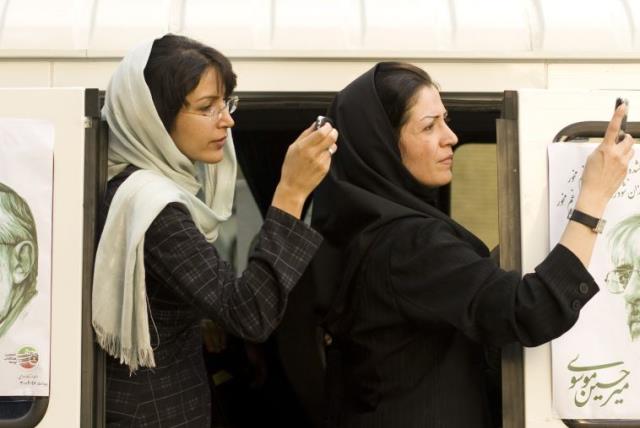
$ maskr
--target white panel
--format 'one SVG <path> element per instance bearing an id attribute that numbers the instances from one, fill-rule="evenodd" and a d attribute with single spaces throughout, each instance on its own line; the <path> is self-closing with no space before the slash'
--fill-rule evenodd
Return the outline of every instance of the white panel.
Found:
<path id="1" fill-rule="evenodd" d="M 277 50 L 288 49 L 317 50 L 321 56 L 323 51 L 334 50 L 348 50 L 358 48 L 360 44 L 360 24 L 359 4 L 358 0 L 272 0 L 274 4 L 272 38 L 272 48 Z"/>
<path id="2" fill-rule="evenodd" d="M 448 49 L 452 46 L 452 37 L 451 18 L 448 0 L 397 0 L 393 1 L 363 0 L 364 6 L 364 25 L 363 48 L 372 50 L 419 51 L 432 51 Z"/>
<path id="3" fill-rule="evenodd" d="M 184 0 L 182 33 L 208 44 L 224 52 L 233 49 L 240 50 L 267 49 L 271 43 L 271 9 L 269 1 L 259 0 L 236 0 L 232 2 L 225 0 Z"/>
<path id="4" fill-rule="evenodd" d="M 454 49 L 460 51 L 480 51 L 484 52 L 503 51 L 531 51 L 531 41 L 529 20 L 524 2 L 520 0 L 485 0 L 481 2 L 474 0 L 454 0 L 454 7 L 455 26 L 454 35 Z"/>
<path id="5" fill-rule="evenodd" d="M 427 0 L 84 0 L 0 0 L 0 57 L 119 57 L 141 41 L 170 32 L 188 35 L 212 45 L 229 55 L 246 57 L 369 58 L 464 58 L 489 59 L 640 58 L 640 0 Z"/>
<path id="6" fill-rule="evenodd" d="M 255 61 L 233 60 L 233 66 L 238 78 L 238 84 L 237 91 L 336 91 L 341 89 L 373 65 L 373 63 L 348 61 L 340 62 L 298 61 Z"/>
<path id="7" fill-rule="evenodd" d="M 626 0 L 626 4 L 628 5 L 629 19 L 632 23 L 633 45 L 633 49 L 640 52 L 640 0 Z"/>
<path id="8" fill-rule="evenodd" d="M 541 49 L 548 52 L 564 51 L 570 53 L 605 53 L 628 52 L 632 50 L 632 29 L 625 9 L 621 1 L 603 0 L 536 0 L 539 4 L 541 9 L 544 31 Z"/>
<path id="9" fill-rule="evenodd" d="M 550 64 L 548 67 L 548 89 L 631 89 L 640 90 L 640 64 L 636 63 L 632 63 L 610 64 Z"/>
<path id="10" fill-rule="evenodd" d="M 171 7 L 170 0 L 95 0 L 95 15 L 94 24 L 88 46 L 89 56 L 98 55 L 116 55 L 121 56 L 134 46 L 145 40 L 160 36 L 168 31 L 169 19 L 169 13 L 176 11 Z"/>
<path id="11" fill-rule="evenodd" d="M 522 272 L 530 272 L 542 261 L 549 251 L 548 232 L 549 223 L 548 216 L 547 145 L 561 129 L 572 123 L 593 120 L 608 121 L 612 116 L 616 97 L 623 96 L 629 99 L 631 106 L 640 105 L 640 94 L 631 92 L 617 91 L 613 92 L 597 91 L 518 91 L 519 107 L 520 205 L 521 221 L 522 253 Z M 524 356 L 525 368 L 525 408 L 526 428 L 558 428 L 566 426 L 552 413 L 551 374 L 550 346 L 545 345 L 535 348 L 526 348 Z M 640 121 L 640 109 L 629 108 L 629 121 Z"/>
<path id="12" fill-rule="evenodd" d="M 257 61 L 234 59 L 233 65 L 238 78 L 238 91 L 339 91 L 357 77 L 374 65 L 376 61 L 294 61 Z M 456 63 L 411 61 L 415 64 L 425 69 L 440 86 L 445 91 L 500 92 L 505 90 L 525 87 L 530 88 L 546 88 L 546 70 L 544 64 L 526 63 L 490 63 L 474 62 Z"/>
<path id="13" fill-rule="evenodd" d="M 544 64 L 540 63 L 477 62 L 467 61 L 465 62 L 439 63 L 416 63 L 426 69 L 444 91 L 498 92 L 520 88 L 546 88 L 546 69 Z"/>
<path id="14" fill-rule="evenodd" d="M 51 62 L 45 61 L 14 61 L 4 60 L 0 62 L 0 84 L 4 87 L 26 87 L 30 86 L 45 87 L 51 86 L 50 75 Z"/>
<path id="15" fill-rule="evenodd" d="M 84 89 L 70 89 L 4 89 L 0 90 L 0 115 L 8 117 L 46 119 L 54 122 L 55 130 L 54 157 L 53 246 L 51 299 L 52 303 L 51 318 L 51 363 L 50 398 L 47 411 L 39 427 L 53 428 L 66 427 L 79 427 L 80 411 L 81 347 L 81 318 L 83 233 L 84 128 L 83 124 L 84 110 Z"/>
<path id="16" fill-rule="evenodd" d="M 53 69 L 52 78 L 52 86 L 57 87 L 80 87 L 106 89 L 111 76 L 120 61 L 107 61 L 87 62 L 79 61 L 59 61 L 52 64 Z"/>
<path id="17" fill-rule="evenodd" d="M 90 9 L 86 0 L 6 0 L 4 22 L 0 21 L 1 28 L 0 39 L 0 49 L 17 50 L 64 50 L 69 51 L 85 49 L 90 19 Z"/>

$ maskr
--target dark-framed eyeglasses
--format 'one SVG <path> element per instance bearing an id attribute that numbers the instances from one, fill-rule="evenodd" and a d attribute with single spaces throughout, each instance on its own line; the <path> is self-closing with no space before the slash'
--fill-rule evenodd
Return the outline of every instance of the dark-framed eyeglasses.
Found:
<path id="1" fill-rule="evenodd" d="M 632 276 L 634 272 L 640 274 L 640 269 L 636 269 L 631 266 L 621 266 L 614 269 L 607 273 L 605 277 L 605 282 L 610 292 L 616 294 L 620 294 L 624 292 L 629 283 Z"/>
<path id="2" fill-rule="evenodd" d="M 239 102 L 239 96 L 230 96 L 224 100 L 224 105 L 220 107 L 213 105 L 209 108 L 203 111 L 191 110 L 182 110 L 181 112 L 188 114 L 192 114 L 207 117 L 212 120 L 220 120 L 225 110 L 227 110 L 231 116 L 237 109 Z"/>

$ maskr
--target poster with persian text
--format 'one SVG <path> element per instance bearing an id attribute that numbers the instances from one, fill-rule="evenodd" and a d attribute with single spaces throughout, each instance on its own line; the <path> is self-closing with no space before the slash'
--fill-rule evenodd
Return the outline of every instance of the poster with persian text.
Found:
<path id="1" fill-rule="evenodd" d="M 561 419 L 640 419 L 640 151 L 636 148 L 636 154 L 630 163 L 627 176 L 610 201 L 603 216 L 607 222 L 602 234 L 597 237 L 589 270 L 601 290 L 582 309 L 577 323 L 571 330 L 552 342 L 553 401 L 555 410 Z M 549 234 L 551 248 L 559 241 L 567 222 L 568 213 L 574 206 L 580 190 L 580 179 L 588 156 L 598 144 L 592 143 L 556 143 L 549 146 Z"/>
<path id="2" fill-rule="evenodd" d="M 50 336 L 50 307 L 53 176 L 53 158 L 54 128 L 52 123 L 40 120 L 0 118 L 0 380 L 0 396 L 49 396 Z"/>

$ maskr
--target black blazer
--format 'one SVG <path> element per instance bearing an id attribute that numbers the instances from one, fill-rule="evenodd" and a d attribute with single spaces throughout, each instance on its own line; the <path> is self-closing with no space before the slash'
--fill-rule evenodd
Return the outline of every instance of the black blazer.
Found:
<path id="1" fill-rule="evenodd" d="M 210 427 L 211 401 L 208 378 L 204 363 L 199 323 L 202 318 L 210 318 L 235 335 L 253 341 L 265 340 L 281 320 L 289 292 L 296 283 L 321 242 L 320 235 L 295 218 L 272 207 L 268 213 L 246 270 L 239 280 L 230 264 L 220 258 L 214 246 L 208 243 L 197 228 L 186 208 L 179 204 L 170 204 L 161 211 L 145 234 L 144 258 L 152 344 L 157 367 L 153 369 L 142 368 L 131 376 L 128 367 L 111 357 L 107 358 L 107 383 L 106 412 L 108 427 Z M 104 216 L 118 187 L 136 168 L 130 167 L 108 183 Z"/>
<path id="2" fill-rule="evenodd" d="M 485 373 L 484 345 L 500 346 L 513 341 L 527 346 L 536 346 L 559 336 L 576 322 L 581 307 L 598 291 L 598 287 L 580 261 L 565 247 L 557 245 L 533 273 L 521 277 L 519 273 L 502 271 L 488 256 L 488 251 L 480 252 L 457 235 L 452 227 L 440 219 L 415 218 L 399 220 L 387 227 L 365 259 L 352 284 L 348 313 L 336 325 L 334 343 L 328 350 L 329 380 L 339 378 L 343 381 L 328 384 L 331 410 L 330 426 L 361 428 L 487 427 L 491 425 Z"/>

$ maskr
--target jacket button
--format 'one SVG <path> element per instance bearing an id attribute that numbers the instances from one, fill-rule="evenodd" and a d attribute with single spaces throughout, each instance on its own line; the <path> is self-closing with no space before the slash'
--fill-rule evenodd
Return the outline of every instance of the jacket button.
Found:
<path id="1" fill-rule="evenodd" d="M 579 284 L 579 289 L 580 293 L 585 294 L 587 294 L 589 291 L 589 285 L 586 283 L 583 282 Z"/>
<path id="2" fill-rule="evenodd" d="M 576 300 L 574 300 L 571 306 L 573 310 L 578 311 L 581 307 L 582 306 L 580 301 Z"/>

